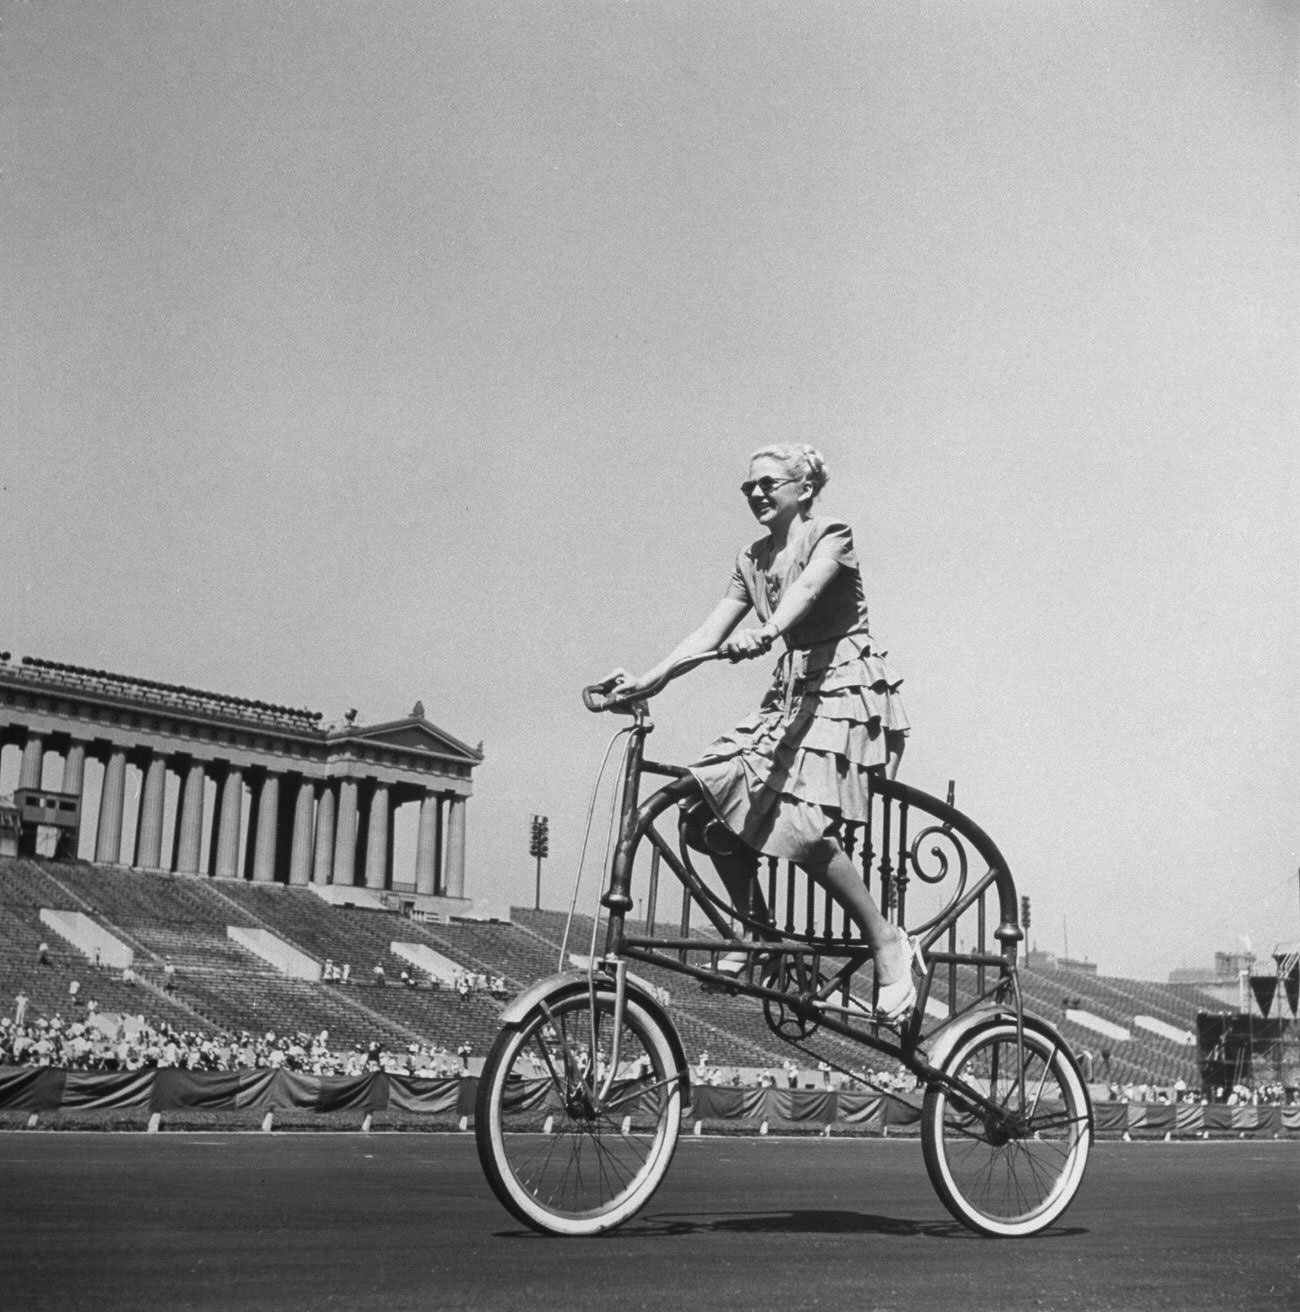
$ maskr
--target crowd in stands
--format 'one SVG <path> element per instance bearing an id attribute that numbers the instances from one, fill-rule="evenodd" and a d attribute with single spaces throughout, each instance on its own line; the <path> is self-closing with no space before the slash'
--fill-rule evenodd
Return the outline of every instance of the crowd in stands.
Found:
<path id="1" fill-rule="evenodd" d="M 85 1000 L 83 1018 L 66 1021 L 60 1014 L 28 1018 L 28 996 L 18 993 L 13 1016 L 0 1017 L 0 1066 L 43 1066 L 90 1071 L 131 1071 L 149 1068 L 175 1068 L 196 1071 L 278 1068 L 310 1074 L 356 1076 L 378 1071 L 424 1078 L 449 1078 L 467 1070 L 473 1045 L 413 1044 L 393 1049 L 377 1041 L 338 1051 L 330 1046 L 328 1032 L 210 1034 L 176 1028 L 163 1021 L 151 1026 L 140 1016 L 101 1023 L 94 999 Z M 1152 1104 L 1205 1104 L 1289 1106 L 1300 1104 L 1300 1090 L 1275 1081 L 1195 1090 L 1179 1079 L 1170 1086 L 1110 1083 L 1107 1091 L 1112 1101 Z M 718 1087 L 796 1088 L 813 1080 L 789 1059 L 781 1067 L 747 1068 L 717 1066 L 703 1050 L 691 1072 L 696 1084 Z M 816 1068 L 815 1088 L 907 1093 L 917 1088 L 916 1078 L 904 1068 L 838 1072 L 822 1061 Z"/>
<path id="2" fill-rule="evenodd" d="M 393 1050 L 376 1041 L 341 1051 L 329 1047 L 329 1032 L 280 1034 L 273 1032 L 210 1035 L 199 1031 L 179 1030 L 162 1021 L 153 1027 L 137 1017 L 102 1027 L 92 1011 L 85 1020 L 65 1021 L 61 1015 L 28 1019 L 20 1006 L 16 1017 L 0 1017 L 0 1066 L 43 1066 L 86 1071 L 133 1071 L 152 1068 L 173 1068 L 194 1071 L 226 1071 L 255 1068 L 279 1068 L 308 1074 L 356 1076 L 379 1071 L 425 1078 L 447 1078 L 465 1071 L 474 1048 L 466 1041 L 453 1049 L 445 1045 L 410 1043 L 406 1048 Z"/>
<path id="3" fill-rule="evenodd" d="M 449 982 L 411 967 L 401 969 L 396 982 L 398 986 L 411 989 L 426 988 L 434 990 L 449 989 L 465 1000 L 473 993 L 486 993 L 498 999 L 510 996 L 511 991 L 505 977 L 499 974 L 491 975 L 458 970 Z M 348 985 L 351 981 L 351 965 L 346 963 L 339 966 L 327 958 L 322 969 L 322 981 Z M 376 963 L 371 972 L 375 987 L 387 987 L 389 983 L 388 973 L 382 963 Z"/>
<path id="4" fill-rule="evenodd" d="M 1210 1089 L 1195 1089 L 1188 1087 L 1185 1081 L 1178 1079 L 1169 1087 L 1143 1083 L 1121 1084 L 1114 1082 L 1108 1085 L 1109 1101 L 1162 1105 L 1173 1104 L 1206 1104 L 1287 1106 L 1300 1104 L 1300 1089 L 1288 1088 L 1276 1080 L 1255 1085 L 1240 1083 L 1233 1086 L 1216 1086 Z"/>
<path id="5" fill-rule="evenodd" d="M 794 1089 L 800 1086 L 843 1090 L 853 1092 L 908 1092 L 917 1089 L 917 1077 L 900 1064 L 893 1069 L 839 1071 L 823 1060 L 811 1069 L 801 1068 L 789 1058 L 780 1067 L 760 1068 L 725 1067 L 712 1064 L 709 1052 L 703 1051 L 691 1071 L 693 1083 L 713 1087 L 725 1087 Z"/>

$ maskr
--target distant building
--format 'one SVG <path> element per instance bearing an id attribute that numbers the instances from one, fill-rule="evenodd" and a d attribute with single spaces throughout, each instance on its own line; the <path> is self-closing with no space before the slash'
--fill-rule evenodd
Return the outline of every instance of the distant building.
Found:
<path id="1" fill-rule="evenodd" d="M 462 913 L 473 905 L 465 896 L 466 804 L 472 793 L 472 771 L 483 759 L 481 748 L 470 747 L 418 714 L 373 725 L 357 724 L 355 711 L 337 725 L 323 726 L 319 713 L 27 657 L 16 663 L 0 653 L 0 750 L 21 752 L 14 803 L 0 810 L 0 843 L 8 843 L 24 807 L 31 812 L 32 827 L 88 826 L 94 862 L 140 869 L 312 886 L 333 901 L 347 900 L 358 889 L 357 900 L 420 912 Z M 418 809 L 418 837 L 412 870 L 393 869 L 394 813 L 407 804 Z M 59 787 L 44 788 L 49 757 L 58 760 Z M 133 800 L 134 838 L 125 852 L 127 798 Z"/>
<path id="2" fill-rule="evenodd" d="M 1253 952 L 1216 952 L 1213 967 L 1185 967 L 1174 969 L 1169 973 L 1168 982 L 1172 984 L 1217 985 L 1236 985 L 1242 973 L 1249 975 L 1253 971 L 1257 958 Z"/>

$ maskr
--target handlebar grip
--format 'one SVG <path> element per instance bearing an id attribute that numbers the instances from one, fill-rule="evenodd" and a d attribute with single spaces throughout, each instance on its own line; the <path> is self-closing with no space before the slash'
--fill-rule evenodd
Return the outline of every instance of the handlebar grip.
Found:
<path id="1" fill-rule="evenodd" d="M 594 684 L 582 688 L 582 700 L 587 710 L 594 712 L 601 712 L 607 709 L 612 699 L 606 696 L 607 690 L 604 684 Z"/>
<path id="2" fill-rule="evenodd" d="M 596 712 L 615 710 L 630 713 L 633 706 L 654 696 L 669 682 L 683 673 L 703 663 L 721 658 L 721 654 L 717 649 L 682 657 L 650 686 L 646 687 L 634 696 L 626 697 L 610 694 L 614 679 L 583 687 L 582 696 L 584 704 L 589 711 Z"/>
<path id="3" fill-rule="evenodd" d="M 611 693 L 612 680 L 606 681 L 584 687 L 582 691 L 582 700 L 588 710 L 597 713 L 608 711 L 622 711 L 626 713 L 637 698 L 622 697 Z"/>

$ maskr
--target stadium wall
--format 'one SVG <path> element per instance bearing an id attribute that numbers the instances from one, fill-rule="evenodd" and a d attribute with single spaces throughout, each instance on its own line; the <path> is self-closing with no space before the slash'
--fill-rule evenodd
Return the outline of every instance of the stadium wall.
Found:
<path id="1" fill-rule="evenodd" d="M 133 1109 L 151 1112 L 233 1111 L 397 1112 L 472 1120 L 478 1077 L 427 1079 L 377 1072 L 361 1076 L 320 1076 L 267 1068 L 200 1073 L 170 1068 L 111 1073 L 89 1072 L 48 1067 L 0 1067 L 0 1111 L 40 1112 Z M 824 1090 L 743 1089 L 705 1086 L 694 1089 L 686 1122 L 721 1131 L 848 1132 L 859 1134 L 915 1133 L 919 1126 L 922 1099 L 920 1094 L 885 1094 Z M 1300 1106 L 1101 1103 L 1094 1108 L 1097 1135 L 1104 1138 L 1300 1137 Z M 548 1083 L 519 1089 L 517 1099 L 543 1113 L 561 1109 L 547 1107 Z"/>

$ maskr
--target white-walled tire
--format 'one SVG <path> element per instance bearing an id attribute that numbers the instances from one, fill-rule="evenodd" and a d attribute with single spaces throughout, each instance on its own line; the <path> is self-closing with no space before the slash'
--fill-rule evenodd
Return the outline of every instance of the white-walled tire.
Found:
<path id="1" fill-rule="evenodd" d="M 516 1218 L 540 1232 L 570 1236 L 594 1235 L 624 1223 L 646 1204 L 666 1174 L 678 1140 L 685 1078 L 678 1045 L 660 1017 L 630 994 L 626 1001 L 617 1049 L 619 1070 L 606 1098 L 599 1100 L 601 1064 L 614 1054 L 614 990 L 603 980 L 595 987 L 594 1032 L 592 994 L 585 982 L 563 984 L 499 1034 L 484 1064 L 476 1105 L 476 1139 L 481 1164 L 497 1197 Z M 597 1059 L 596 1078 L 589 1067 L 593 1034 Z"/>
<path id="2" fill-rule="evenodd" d="M 926 1166 L 934 1187 L 952 1215 L 974 1230 L 994 1237 L 1031 1236 L 1056 1221 L 1073 1200 L 1085 1171 L 1094 1129 L 1089 1094 L 1075 1058 L 1057 1034 L 1031 1017 L 1024 1018 L 1024 1088 L 1022 1097 L 1016 1023 L 1010 1018 L 994 1020 L 959 1041 L 941 1067 L 982 1092 L 1007 1113 L 1006 1118 L 990 1117 L 968 1108 L 961 1097 L 938 1082 L 927 1089 L 922 1116 L 922 1139 Z"/>

